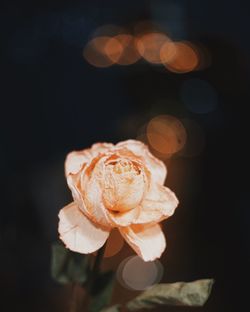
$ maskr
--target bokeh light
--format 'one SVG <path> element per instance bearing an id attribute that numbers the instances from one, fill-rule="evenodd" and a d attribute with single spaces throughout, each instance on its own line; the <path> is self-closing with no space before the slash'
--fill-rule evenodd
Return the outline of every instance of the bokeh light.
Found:
<path id="1" fill-rule="evenodd" d="M 119 282 L 122 286 L 131 290 L 143 290 L 157 283 L 159 283 L 163 275 L 163 267 L 158 260 L 151 262 L 144 262 L 140 257 L 136 256 L 131 256 L 122 261 L 118 268 L 117 273 L 117 278 Z"/>
<path id="2" fill-rule="evenodd" d="M 159 26 L 157 26 L 150 21 L 142 21 L 134 24 L 134 32 L 131 33 L 123 27 L 115 25 L 104 25 L 96 29 L 92 36 L 93 39 L 87 44 L 84 50 L 84 57 L 91 65 L 98 67 L 108 67 L 114 64 L 125 65 L 130 65 L 136 63 L 141 57 L 151 64 L 160 64 L 164 66 L 170 71 L 176 73 L 186 73 L 191 71 L 205 68 L 210 64 L 211 60 L 209 53 L 203 49 L 187 41 L 180 41 L 174 42 L 166 33 L 161 31 Z"/>
<path id="3" fill-rule="evenodd" d="M 105 43 L 104 52 L 108 58 L 112 61 L 113 64 L 117 63 L 121 57 L 122 53 L 123 55 L 123 49 L 124 51 L 122 44 L 117 40 L 113 37 L 112 37 Z"/>
<path id="4" fill-rule="evenodd" d="M 162 47 L 165 43 L 170 41 L 170 39 L 166 35 L 162 33 L 152 32 L 153 33 L 148 33 L 138 37 L 137 42 L 137 47 L 138 51 L 143 58 L 149 62 L 155 64 L 160 64 L 161 62 L 160 51 Z"/>
<path id="5" fill-rule="evenodd" d="M 102 67 L 100 68 L 108 67 L 114 64 L 114 62 L 111 58 L 107 56 L 106 46 L 108 42 L 112 39 L 108 36 L 100 36 L 102 37 L 97 37 L 88 42 L 88 43 L 85 47 L 83 53 L 83 55 L 87 62 L 96 67 Z M 113 59 L 119 58 L 119 54 L 116 47 L 116 49 L 110 51 L 111 54 Z M 113 45 L 119 45 L 119 42 L 116 42 L 114 38 L 113 41 Z M 111 48 L 112 44 L 110 44 Z"/>
<path id="6" fill-rule="evenodd" d="M 180 120 L 179 120 L 173 116 L 167 115 L 162 115 L 152 118 L 147 126 L 146 134 L 149 143 L 152 148 L 159 153 L 169 157 L 173 154 L 181 150 L 184 146 L 186 142 L 186 138 L 187 136 L 185 128 Z"/>
<path id="7" fill-rule="evenodd" d="M 165 65 L 167 69 L 175 73 L 186 73 L 194 70 L 198 68 L 199 64 L 199 56 L 198 49 L 195 48 L 195 46 L 188 42 L 176 42 L 174 43 L 176 51 L 174 56 L 170 61 L 164 62 L 164 58 L 162 61 L 163 65 Z M 162 54 L 164 55 L 163 51 Z"/>
<path id="8" fill-rule="evenodd" d="M 161 62 L 163 65 L 169 63 L 173 60 L 176 55 L 177 51 L 177 48 L 175 43 L 171 41 L 166 41 L 162 46 L 160 50 L 160 58 Z"/>
<path id="9" fill-rule="evenodd" d="M 184 82 L 181 88 L 181 93 L 180 93 L 182 101 L 189 110 L 194 113 L 201 114 L 208 113 L 216 109 L 218 101 L 217 94 L 214 88 L 207 82 L 203 80 L 199 79 L 189 79 Z"/>
<path id="10" fill-rule="evenodd" d="M 206 140 L 205 139 L 205 135 L 204 131 L 198 123 L 193 120 L 189 119 L 182 119 L 182 123 L 184 124 L 187 134 L 187 140 L 185 146 L 181 152 L 180 153 L 181 156 L 190 157 L 195 157 L 200 155 L 203 151 L 205 147 Z"/>
<path id="11" fill-rule="evenodd" d="M 106 244 L 104 255 L 105 258 L 108 258 L 113 256 L 117 254 L 122 248 L 124 244 L 124 240 L 123 238 L 117 229 L 113 229 L 111 232 Z"/>
<path id="12" fill-rule="evenodd" d="M 106 48 L 107 53 L 109 58 L 114 62 L 120 65 L 130 65 L 138 61 L 141 57 L 136 48 L 136 42 L 133 36 L 129 34 L 121 34 L 116 36 L 115 36 L 107 43 Z"/>

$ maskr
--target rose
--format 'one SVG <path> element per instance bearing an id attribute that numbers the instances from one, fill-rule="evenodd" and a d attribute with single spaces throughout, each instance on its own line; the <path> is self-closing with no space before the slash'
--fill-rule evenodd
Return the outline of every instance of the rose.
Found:
<path id="1" fill-rule="evenodd" d="M 65 164 L 65 172 L 68 185 L 71 190 L 74 201 L 62 209 L 59 214 L 59 231 L 60 237 L 67 247 L 73 251 L 86 254 L 91 253 L 102 247 L 107 239 L 112 228 L 116 227 L 127 242 L 144 261 L 151 261 L 160 257 L 166 246 L 165 237 L 158 223 L 172 215 L 178 204 L 175 194 L 163 185 L 166 175 L 166 168 L 163 162 L 154 157 L 143 143 L 133 140 L 128 140 L 115 145 L 107 143 L 96 143 L 89 149 L 68 153 Z"/>

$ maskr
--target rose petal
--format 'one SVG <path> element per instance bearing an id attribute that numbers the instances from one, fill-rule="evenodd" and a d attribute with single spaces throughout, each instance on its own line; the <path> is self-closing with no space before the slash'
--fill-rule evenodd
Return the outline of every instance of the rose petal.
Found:
<path id="1" fill-rule="evenodd" d="M 123 228 L 119 228 L 121 234 L 127 242 L 138 255 L 145 261 L 152 261 L 160 257 L 162 253 L 166 247 L 166 242 L 165 237 L 163 233 L 159 224 L 150 225 L 149 224 L 145 225 L 132 225 L 128 227 Z"/>
<path id="2" fill-rule="evenodd" d="M 65 172 L 66 176 L 71 173 L 76 174 L 81 169 L 84 164 L 84 163 L 88 163 L 95 157 L 100 153 L 103 153 L 107 151 L 113 147 L 114 145 L 110 143 L 96 143 L 90 148 L 79 151 L 74 151 L 68 154 L 66 158 L 65 165 Z"/>
<path id="3" fill-rule="evenodd" d="M 154 157 L 150 152 L 145 144 L 139 141 L 133 140 L 129 140 L 118 143 L 115 148 L 126 148 L 131 151 L 136 155 L 142 157 L 143 161 L 150 172 L 151 172 L 152 178 L 155 182 L 160 184 L 163 185 L 166 178 L 167 172 L 167 170 L 165 164 L 160 160 Z"/>
<path id="4" fill-rule="evenodd" d="M 75 174 L 78 172 L 79 172 L 83 165 L 89 161 L 88 153 L 86 152 L 77 152 L 75 151 L 68 154 L 65 161 L 65 173 L 67 177 L 70 174 Z"/>
<path id="5" fill-rule="evenodd" d="M 179 203 L 174 193 L 168 188 L 160 185 L 155 184 L 151 186 L 151 189 L 142 203 L 139 217 L 133 222 L 134 224 L 153 223 L 157 223 L 171 216 L 174 212 Z"/>
<path id="6" fill-rule="evenodd" d="M 88 213 L 93 217 L 96 222 L 109 226 L 115 227 L 118 226 L 126 226 L 130 225 L 133 221 L 138 218 L 140 212 L 140 208 L 139 206 L 127 211 L 119 213 L 114 212 L 107 209 L 106 208 L 103 203 L 103 194 L 102 187 L 95 178 L 95 175 L 86 183 L 85 196 L 85 202 L 87 202 L 88 209 Z"/>
<path id="7" fill-rule="evenodd" d="M 100 224 L 102 224 L 106 226 L 110 226 L 113 224 L 112 223 L 108 216 L 108 212 L 106 208 L 104 207 L 102 197 L 102 189 L 98 179 L 97 178 L 95 174 L 93 174 L 89 179 L 85 176 L 83 177 L 87 179 L 88 180 L 83 183 L 82 188 L 83 197 L 84 205 L 87 209 L 88 213 L 94 221 Z"/>
<path id="8" fill-rule="evenodd" d="M 99 170 L 101 173 L 102 163 L 106 157 L 96 157 L 86 166 L 77 174 L 69 174 L 67 177 L 67 181 L 68 185 L 72 192 L 72 195 L 79 208 L 83 211 L 85 215 L 95 223 L 108 227 L 112 225 L 107 215 L 106 209 L 102 203 L 102 192 L 99 183 L 98 175 L 92 174 Z M 100 163 L 97 162 L 100 160 Z"/>
<path id="9" fill-rule="evenodd" d="M 113 225 L 113 226 L 117 226 L 126 227 L 133 223 L 134 220 L 137 219 L 140 213 L 140 208 L 138 205 L 137 207 L 128 211 L 117 213 L 112 211 L 108 211 L 108 217 L 111 221 Z"/>
<path id="10" fill-rule="evenodd" d="M 109 231 L 96 225 L 89 220 L 80 210 L 77 205 L 73 202 L 60 210 L 59 215 L 59 226 L 58 230 L 60 235 L 61 240 L 65 243 L 66 247 L 73 251 L 85 254 L 94 252 L 103 246 L 107 239 L 109 235 Z"/>
<path id="11" fill-rule="evenodd" d="M 119 226 L 127 226 L 131 224 L 139 215 L 140 207 L 138 206 L 133 209 L 126 211 L 118 213 L 107 209 L 107 208 L 104 204 L 104 194 L 103 190 L 105 189 L 104 176 L 104 170 L 105 162 L 108 156 L 103 156 L 97 162 L 94 158 L 94 165 L 90 164 L 90 167 L 92 167 L 91 174 L 86 174 L 82 171 L 81 178 L 81 194 L 78 190 L 76 197 L 81 200 L 82 197 L 85 204 L 84 203 L 83 212 L 85 208 L 88 216 L 95 222 L 102 225 L 114 227 Z M 70 189 L 74 190 L 76 184 L 75 180 L 74 186 Z M 82 205 L 80 207 L 82 210 Z"/>

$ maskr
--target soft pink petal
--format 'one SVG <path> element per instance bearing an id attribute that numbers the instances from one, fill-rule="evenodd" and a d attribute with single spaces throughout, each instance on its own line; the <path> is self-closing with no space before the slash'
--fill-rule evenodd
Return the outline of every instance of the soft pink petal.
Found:
<path id="1" fill-rule="evenodd" d="M 94 252 L 103 246 L 107 239 L 109 235 L 109 230 L 100 227 L 93 223 L 85 216 L 74 202 L 60 210 L 59 215 L 59 226 L 58 230 L 60 235 L 61 240 L 65 243 L 66 247 L 73 251 L 85 254 Z"/>
<path id="2" fill-rule="evenodd" d="M 128 227 L 123 228 L 119 228 L 120 232 L 124 238 L 127 242 L 138 255 L 145 261 L 152 261 L 160 257 L 166 247 L 166 242 L 165 237 L 163 233 L 159 224 L 150 225 L 149 224 L 145 225 L 132 225 Z"/>
<path id="3" fill-rule="evenodd" d="M 165 164 L 160 160 L 153 156 L 150 152 L 147 146 L 143 143 L 139 141 L 133 140 L 129 140 L 118 143 L 115 148 L 126 148 L 134 153 L 135 155 L 140 156 L 148 169 L 151 172 L 152 178 L 155 182 L 160 184 L 163 185 L 166 178 L 167 172 L 167 170 Z"/>
<path id="4" fill-rule="evenodd" d="M 105 142 L 101 143 L 96 143 L 92 145 L 90 149 L 93 157 L 97 156 L 99 153 L 103 153 L 107 152 L 107 151 L 112 149 L 115 146 L 111 143 L 108 143 Z"/>
<path id="5" fill-rule="evenodd" d="M 97 162 L 94 160 L 94 165 L 91 169 L 91 173 L 89 174 L 82 173 L 81 178 L 81 194 L 79 190 L 74 198 L 82 199 L 84 203 L 84 207 L 80 206 L 82 210 L 87 209 L 86 214 L 95 222 L 103 225 L 112 227 L 121 226 L 128 226 L 139 216 L 140 208 L 141 207 L 137 206 L 133 209 L 127 211 L 119 212 L 115 212 L 111 210 L 107 209 L 104 203 L 104 191 L 106 187 L 104 173 L 105 175 L 105 161 L 110 156 L 105 156 L 100 158 Z M 72 193 L 74 194 L 75 185 L 78 185 L 76 180 L 71 188 L 73 190 Z"/>
<path id="6" fill-rule="evenodd" d="M 111 227 L 111 222 L 107 216 L 106 208 L 102 205 L 102 189 L 101 189 L 98 177 L 98 171 L 96 176 L 94 173 L 99 170 L 102 171 L 99 167 L 101 167 L 105 157 L 101 157 L 99 164 L 95 157 L 90 163 L 82 169 L 82 171 L 76 174 L 69 174 L 67 177 L 67 182 L 72 192 L 72 195 L 79 208 L 83 211 L 85 215 L 95 223 L 108 227 Z"/>
<path id="7" fill-rule="evenodd" d="M 74 152 L 69 153 L 66 158 L 65 165 L 65 173 L 67 177 L 70 174 L 75 174 L 80 171 L 85 162 L 86 164 L 89 160 L 87 152 L 78 152 L 74 151 Z"/>
<path id="8" fill-rule="evenodd" d="M 109 220 L 112 222 L 113 226 L 121 227 L 125 227 L 128 226 L 133 223 L 134 220 L 137 219 L 140 213 L 140 208 L 138 205 L 137 207 L 128 211 L 124 212 L 116 213 L 118 212 L 108 211 L 107 213 Z"/>
<path id="9" fill-rule="evenodd" d="M 68 154 L 66 158 L 65 165 L 65 172 L 66 176 L 71 173 L 76 174 L 81 169 L 84 164 L 84 163 L 88 163 L 92 161 L 92 159 L 96 157 L 99 153 L 103 153 L 108 151 L 109 150 L 113 147 L 113 144 L 109 143 L 96 143 L 90 148 L 78 151 L 74 151 Z"/>
<path id="10" fill-rule="evenodd" d="M 101 187 L 99 179 L 97 178 L 95 174 L 93 174 L 89 179 L 85 175 L 84 178 L 88 180 L 84 182 L 83 183 L 82 188 L 84 205 L 85 205 L 89 214 L 94 221 L 100 224 L 102 224 L 106 226 L 112 226 L 112 222 L 109 217 L 108 215 L 108 211 L 105 207 L 103 203 L 102 194 L 102 187 Z"/>
<path id="11" fill-rule="evenodd" d="M 105 167 L 103 177 L 103 197 L 105 208 L 115 211 L 123 212 L 134 208 L 140 204 L 144 196 L 144 194 L 147 188 L 147 177 L 144 171 L 144 167 L 139 163 L 128 158 L 123 158 L 113 155 L 110 160 L 108 159 L 105 163 Z"/>
<path id="12" fill-rule="evenodd" d="M 79 183 L 80 174 L 74 174 L 76 175 L 70 174 L 67 178 L 67 182 L 72 193 L 73 198 L 74 200 L 77 204 L 80 210 L 90 219 L 92 218 L 92 216 L 85 204 L 84 201 L 82 194 L 78 187 Z"/>
<path id="13" fill-rule="evenodd" d="M 169 188 L 159 185 L 152 185 L 150 190 L 146 197 L 142 203 L 139 217 L 132 222 L 135 224 L 152 223 L 156 223 L 169 217 L 173 214 L 178 204 L 178 200 L 173 192 Z"/>
<path id="14" fill-rule="evenodd" d="M 127 226 L 131 224 L 134 220 L 138 218 L 140 212 L 140 208 L 139 206 L 127 211 L 119 213 L 106 209 L 103 202 L 103 191 L 102 186 L 99 182 L 93 174 L 93 177 L 86 183 L 84 199 L 85 203 L 88 208 L 88 212 L 98 223 L 113 227 L 120 226 Z"/>

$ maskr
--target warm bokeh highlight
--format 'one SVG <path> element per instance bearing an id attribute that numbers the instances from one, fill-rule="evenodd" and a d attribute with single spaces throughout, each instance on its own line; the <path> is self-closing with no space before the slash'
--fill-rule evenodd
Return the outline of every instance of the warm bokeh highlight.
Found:
<path id="1" fill-rule="evenodd" d="M 164 49 L 162 52 L 162 58 L 163 63 L 169 71 L 171 71 L 175 73 L 186 73 L 194 70 L 198 68 L 199 62 L 199 56 L 198 51 L 191 43 L 187 42 L 175 42 L 174 44 L 175 50 L 175 54 L 170 61 L 165 62 L 164 59 Z"/>
<path id="2" fill-rule="evenodd" d="M 187 136 L 186 131 L 181 121 L 174 117 L 169 115 L 162 115 L 154 117 L 150 120 L 147 126 L 146 133 L 148 141 L 151 147 L 158 152 L 166 156 L 170 156 L 176 153 L 181 150 L 184 146 L 186 142 Z"/>

